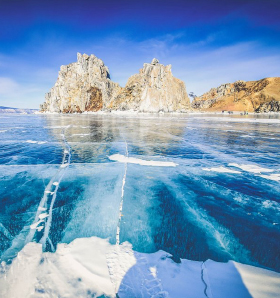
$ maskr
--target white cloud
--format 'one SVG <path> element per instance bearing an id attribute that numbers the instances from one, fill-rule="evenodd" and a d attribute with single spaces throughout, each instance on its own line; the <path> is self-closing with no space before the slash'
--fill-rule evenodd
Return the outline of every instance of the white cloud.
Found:
<path id="1" fill-rule="evenodd" d="M 43 102 L 44 98 L 44 88 L 31 84 L 19 83 L 12 79 L 8 77 L 0 77 L 0 105 L 3 106 L 22 108 L 39 108 L 39 104 Z"/>
<path id="2" fill-rule="evenodd" d="M 6 77 L 0 77 L 0 95 L 9 95 L 14 92 L 17 92 L 19 89 L 19 84 L 18 86 L 17 82 L 10 78 Z"/>
<path id="3" fill-rule="evenodd" d="M 77 44 L 65 41 L 59 43 L 52 47 L 42 44 L 38 45 L 36 59 L 34 59 L 34 47 L 29 54 L 29 49 L 21 49 L 19 54 L 14 56 L 5 56 L 0 54 L 0 105 L 3 105 L 3 100 L 12 102 L 14 106 L 37 108 L 44 100 L 44 95 L 55 83 L 60 66 L 76 61 L 76 51 L 89 54 L 94 54 L 103 60 L 110 70 L 112 80 L 124 86 L 130 76 L 138 72 L 145 62 L 150 62 L 154 57 L 159 59 L 162 64 L 172 64 L 173 74 L 185 82 L 188 92 L 192 91 L 197 95 L 204 93 L 212 87 L 216 87 L 223 83 L 232 82 L 240 79 L 245 80 L 256 80 L 271 76 L 280 76 L 280 57 L 279 50 L 266 46 L 256 41 L 238 43 L 230 46 L 215 46 L 215 42 L 220 39 L 221 31 L 210 35 L 202 40 L 187 44 L 183 33 L 165 35 L 140 41 L 121 35 L 110 36 L 98 41 L 86 40 Z"/>

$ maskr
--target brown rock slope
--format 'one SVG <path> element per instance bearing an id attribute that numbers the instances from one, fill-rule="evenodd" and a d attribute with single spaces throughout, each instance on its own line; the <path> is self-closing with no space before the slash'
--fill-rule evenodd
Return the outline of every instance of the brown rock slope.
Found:
<path id="1" fill-rule="evenodd" d="M 209 91 L 201 96 L 194 99 L 191 105 L 194 110 L 209 111 L 232 111 L 263 112 L 267 112 L 271 111 L 276 112 L 280 112 L 280 77 L 273 77 L 255 81 L 237 81 L 234 83 L 223 84 L 217 88 L 213 88 Z"/>

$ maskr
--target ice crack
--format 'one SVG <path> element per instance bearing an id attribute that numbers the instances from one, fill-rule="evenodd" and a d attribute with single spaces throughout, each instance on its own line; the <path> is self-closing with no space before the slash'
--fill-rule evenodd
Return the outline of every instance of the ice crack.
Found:
<path id="1" fill-rule="evenodd" d="M 120 243 L 120 236 L 119 238 L 120 232 L 120 228 L 122 213 L 123 207 L 124 191 L 124 187 L 126 182 L 127 168 L 127 161 L 125 164 L 125 170 L 122 183 L 121 196 L 121 200 L 119 210 L 119 216 L 117 228 L 116 239 L 116 244 L 119 245 Z M 128 148 L 127 143 L 125 140 L 126 148 L 126 157 L 128 157 Z"/>
<path id="2" fill-rule="evenodd" d="M 43 231 L 43 235 L 40 241 L 43 245 L 43 250 L 47 250 L 45 249 L 48 242 L 52 251 L 55 250 L 49 235 L 51 225 L 52 221 L 52 216 L 53 208 L 56 198 L 58 189 L 61 181 L 65 173 L 66 168 L 70 165 L 71 155 L 71 149 L 69 145 L 66 140 L 65 135 L 66 130 L 70 127 L 70 125 L 65 128 L 61 134 L 64 147 L 63 157 L 61 165 L 58 171 L 55 175 L 50 181 L 46 188 L 45 187 L 44 195 L 40 202 L 34 222 L 30 227 L 32 227 L 26 239 L 25 243 L 32 241 L 33 238 L 36 232 L 40 232 Z M 43 227 L 38 225 L 42 223 L 46 224 Z"/>
<path id="3" fill-rule="evenodd" d="M 210 286 L 208 286 L 205 280 L 206 274 L 204 272 L 206 269 L 205 262 L 202 262 L 201 269 L 201 279 L 205 287 L 204 289 L 204 293 L 207 298 L 212 298 L 212 296 Z M 208 297 L 207 291 L 209 287 L 209 295 Z"/>

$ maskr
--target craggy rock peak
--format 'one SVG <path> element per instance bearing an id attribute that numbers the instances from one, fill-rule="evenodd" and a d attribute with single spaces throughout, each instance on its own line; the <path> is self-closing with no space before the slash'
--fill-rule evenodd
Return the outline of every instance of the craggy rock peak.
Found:
<path id="1" fill-rule="evenodd" d="M 280 112 L 280 77 L 275 77 L 273 78 L 268 78 L 257 81 L 237 81 L 234 83 L 223 84 L 217 88 L 213 88 L 209 91 L 201 96 L 194 99 L 191 105 L 193 109 L 198 109 L 204 111 L 236 111 L 259 112 Z"/>
<path id="2" fill-rule="evenodd" d="M 121 88 L 118 84 L 111 81 L 108 69 L 101 60 L 93 55 L 89 56 L 78 53 L 78 61 L 66 66 L 62 66 L 56 83 L 49 93 L 46 94 L 45 101 L 40 107 L 42 111 L 69 113 L 89 111 L 108 110 L 133 110 L 145 112 L 158 112 L 187 111 L 190 105 L 185 86 L 181 80 L 174 78 L 171 72 L 171 65 L 165 66 L 159 63 L 158 59 L 153 59 L 152 63 L 145 63 L 139 74 L 133 75 L 128 81 L 125 88 Z"/>
<path id="3" fill-rule="evenodd" d="M 54 86 L 45 97 L 45 102 L 40 107 L 42 111 L 70 113 L 76 112 L 93 111 L 97 111 L 106 108 L 107 104 L 117 95 L 121 88 L 118 84 L 111 81 L 108 68 L 104 64 L 102 60 L 93 55 L 87 56 L 89 55 L 77 53 L 77 63 L 72 63 L 66 66 L 61 66 L 58 78 Z"/>
<path id="4" fill-rule="evenodd" d="M 178 79 L 173 77 L 171 70 L 171 65 L 163 66 L 165 65 L 160 64 L 158 60 L 154 58 L 151 63 L 145 63 L 139 74 L 136 74 L 130 77 L 125 87 L 116 98 L 112 100 L 109 106 L 113 110 L 136 110 L 142 112 L 161 112 L 159 111 L 168 112 L 179 111 L 183 112 L 188 110 L 190 107 L 190 103 L 184 82 Z"/>

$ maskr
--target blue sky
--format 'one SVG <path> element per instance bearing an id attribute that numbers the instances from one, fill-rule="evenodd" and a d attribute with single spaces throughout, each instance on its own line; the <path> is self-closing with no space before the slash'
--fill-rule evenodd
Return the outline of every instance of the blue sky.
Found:
<path id="1" fill-rule="evenodd" d="M 208 0 L 184 1 L 173 0 L 127 1 L 120 0 L 100 1 L 58 1 L 0 0 L 0 105 L 25 108 L 37 108 L 44 100 L 44 95 L 55 83 L 60 65 L 75 62 L 77 52 L 93 54 L 102 59 L 109 68 L 113 80 L 124 86 L 129 76 L 138 72 L 144 62 L 150 62 L 155 56 L 164 64 L 172 64 L 172 74 L 184 81 L 188 91 L 199 95 L 220 84 L 240 80 L 257 80 L 265 77 L 280 76 L 280 0 L 261 0 L 212 1 Z"/>

